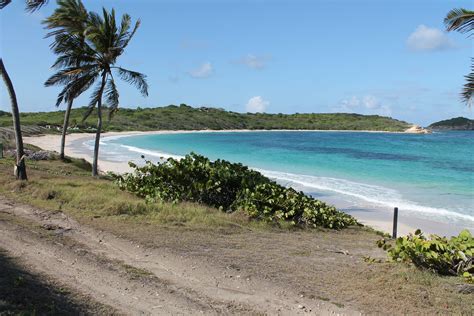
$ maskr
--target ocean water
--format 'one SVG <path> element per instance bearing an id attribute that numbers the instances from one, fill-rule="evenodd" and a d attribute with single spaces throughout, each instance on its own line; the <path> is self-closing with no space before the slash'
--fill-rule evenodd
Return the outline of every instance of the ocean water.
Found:
<path id="1" fill-rule="evenodd" d="M 341 201 L 353 208 L 366 209 L 376 208 L 390 210 L 398 206 L 403 213 L 421 219 L 426 219 L 470 228 L 474 227 L 474 132 L 442 132 L 426 135 L 350 132 L 270 132 L 234 132 L 166 134 L 103 138 L 101 150 L 107 153 L 108 159 L 121 161 L 126 160 L 140 161 L 140 155 L 145 155 L 147 159 L 156 161 L 161 157 L 180 157 L 192 151 L 214 159 L 220 158 L 245 164 L 284 184 L 309 193 L 322 200 Z"/>

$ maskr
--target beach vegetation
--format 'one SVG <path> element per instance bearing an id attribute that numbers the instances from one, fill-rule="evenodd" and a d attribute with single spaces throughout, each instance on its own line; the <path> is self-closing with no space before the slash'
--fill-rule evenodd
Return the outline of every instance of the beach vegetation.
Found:
<path id="1" fill-rule="evenodd" d="M 351 216 L 337 210 L 336 208 L 291 188 L 287 188 L 264 176 L 260 173 L 239 163 L 233 163 L 219 159 L 214 162 L 203 156 L 192 153 L 179 160 L 170 158 L 163 162 L 155 164 L 147 160 L 144 166 L 139 166 L 133 163 L 129 163 L 131 167 L 135 169 L 133 173 L 117 176 L 117 183 L 120 188 L 135 194 L 145 199 L 148 203 L 161 202 L 195 202 L 217 208 L 225 212 L 231 213 L 241 211 L 251 218 L 261 221 L 276 223 L 286 222 L 293 226 L 306 227 L 321 227 L 339 229 L 358 224 L 356 220 Z"/>
<path id="2" fill-rule="evenodd" d="M 467 282 L 474 283 L 474 239 L 469 230 L 462 230 L 458 236 L 454 236 L 450 238 L 437 236 L 433 234 L 428 238 L 419 230 L 412 234 L 397 238 L 394 244 L 385 239 L 379 240 L 377 245 L 387 251 L 390 259 L 397 262 L 407 262 L 412 263 L 418 267 L 429 270 L 442 275 L 458 275 L 463 277 Z"/>
<path id="3" fill-rule="evenodd" d="M 140 25 L 140 19 L 132 26 L 131 17 L 127 14 L 123 15 L 120 22 L 116 22 L 115 10 L 108 11 L 104 8 L 101 16 L 93 11 L 88 14 L 86 30 L 83 37 L 68 32 L 62 33 L 56 36 L 54 52 L 59 55 L 56 64 L 61 69 L 45 82 L 45 86 L 62 86 L 63 89 L 58 97 L 57 103 L 73 99 L 96 84 L 91 96 L 89 105 L 83 114 L 83 118 L 88 116 L 97 108 L 97 114 L 96 137 L 94 147 L 92 173 L 93 177 L 98 175 L 98 160 L 100 137 L 103 126 L 103 101 L 108 105 L 109 117 L 119 108 L 119 93 L 115 81 L 116 77 L 136 87 L 144 97 L 148 95 L 148 85 L 144 74 L 116 66 L 117 59 L 122 55 Z"/>

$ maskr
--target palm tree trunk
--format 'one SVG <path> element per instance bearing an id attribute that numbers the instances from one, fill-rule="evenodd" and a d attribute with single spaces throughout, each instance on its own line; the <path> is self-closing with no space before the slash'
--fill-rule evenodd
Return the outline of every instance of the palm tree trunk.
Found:
<path id="1" fill-rule="evenodd" d="M 102 78 L 101 87 L 99 91 L 99 96 L 97 104 L 98 115 L 98 119 L 94 149 L 93 163 L 92 170 L 92 176 L 98 176 L 98 160 L 99 150 L 100 138 L 102 126 L 102 96 L 106 81 L 106 74 L 105 72 L 102 76 Z"/>
<path id="2" fill-rule="evenodd" d="M 24 150 L 22 136 L 20 121 L 20 118 L 17 100 L 13 85 L 3 63 L 3 59 L 0 57 L 0 74 L 2 77 L 9 93 L 12 110 L 13 126 L 15 135 L 16 147 L 16 175 L 17 179 L 23 180 L 27 180 L 26 166 L 24 156 Z"/>
<path id="3" fill-rule="evenodd" d="M 64 119 L 62 134 L 61 140 L 60 157 L 62 160 L 65 158 L 65 141 L 68 127 L 70 115 L 73 104 L 73 99 L 72 99 L 68 102 L 65 114 Z"/>

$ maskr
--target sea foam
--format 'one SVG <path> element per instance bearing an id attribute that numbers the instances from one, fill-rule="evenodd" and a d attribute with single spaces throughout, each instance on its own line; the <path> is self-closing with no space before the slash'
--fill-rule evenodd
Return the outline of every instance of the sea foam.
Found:
<path id="1" fill-rule="evenodd" d="M 425 214 L 445 217 L 456 220 L 466 220 L 474 223 L 474 216 L 467 215 L 441 208 L 437 208 L 420 205 L 414 202 L 403 199 L 402 195 L 398 191 L 380 186 L 365 184 L 337 178 L 323 177 L 304 175 L 282 172 L 259 169 L 255 169 L 264 175 L 288 186 L 307 192 L 314 190 L 328 191 L 349 196 L 380 206 L 390 208 L 397 207 L 406 211 Z"/>

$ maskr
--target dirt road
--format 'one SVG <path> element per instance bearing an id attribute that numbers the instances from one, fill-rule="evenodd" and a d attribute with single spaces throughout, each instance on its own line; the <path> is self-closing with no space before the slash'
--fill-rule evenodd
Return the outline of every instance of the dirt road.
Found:
<path id="1" fill-rule="evenodd" d="M 193 257 L 183 257 L 160 249 L 146 248 L 141 245 L 105 232 L 80 224 L 61 212 L 52 213 L 36 209 L 29 206 L 14 204 L 0 197 L 0 248 L 31 273 L 50 280 L 101 305 L 100 313 L 113 314 L 278 314 L 286 315 L 305 314 L 329 315 L 334 314 L 359 314 L 358 312 L 338 307 L 326 301 L 306 297 L 282 286 L 273 284 L 270 280 L 263 280 L 245 276 L 237 269 L 216 265 L 209 261 Z"/>

